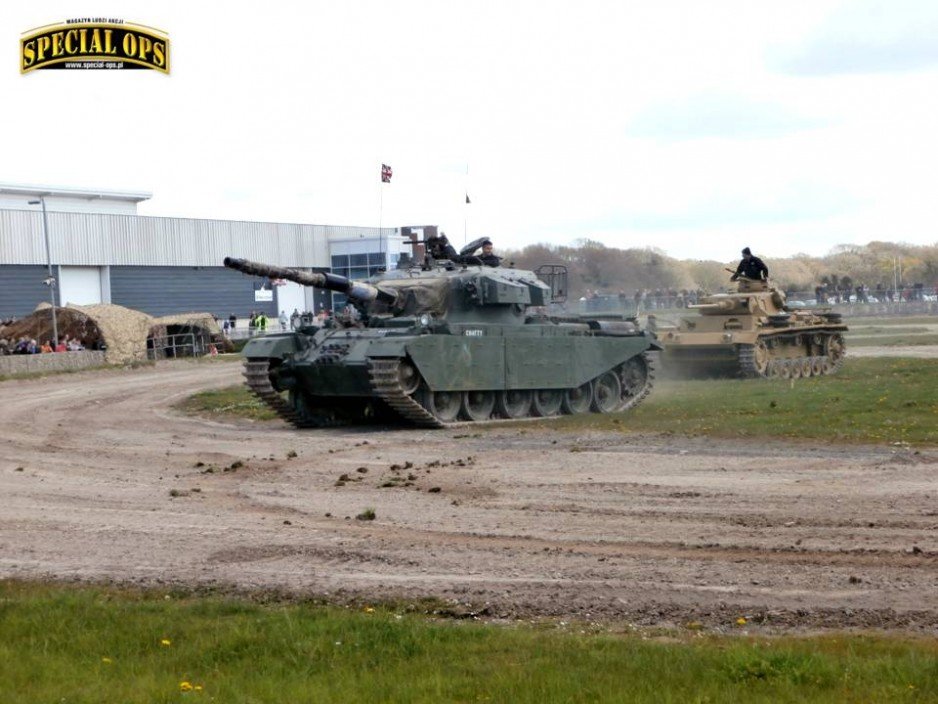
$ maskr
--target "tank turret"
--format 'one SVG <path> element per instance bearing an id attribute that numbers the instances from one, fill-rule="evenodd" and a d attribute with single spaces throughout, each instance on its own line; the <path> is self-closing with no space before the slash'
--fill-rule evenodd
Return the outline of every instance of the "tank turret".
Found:
<path id="1" fill-rule="evenodd" d="M 315 329 L 309 328 L 250 339 L 244 349 L 248 387 L 286 420 L 299 427 L 316 427 L 341 422 L 395 418 L 428 427 L 440 427 L 459 419 L 473 421 L 586 412 L 618 412 L 633 407 L 650 392 L 653 376 L 647 352 L 658 347 L 653 337 L 633 322 L 546 314 L 559 276 L 554 269 L 550 284 L 528 270 L 477 264 L 467 257 L 458 262 L 429 260 L 422 265 L 395 269 L 361 282 L 328 273 L 314 273 L 227 257 L 224 266 L 250 275 L 284 279 L 345 294 L 361 314 Z"/>

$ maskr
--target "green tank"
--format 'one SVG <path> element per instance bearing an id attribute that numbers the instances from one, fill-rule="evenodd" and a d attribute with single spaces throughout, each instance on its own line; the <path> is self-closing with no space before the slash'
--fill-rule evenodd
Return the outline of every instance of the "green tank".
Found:
<path id="1" fill-rule="evenodd" d="M 566 287 L 563 267 L 544 268 L 544 281 L 535 272 L 499 266 L 485 266 L 464 253 L 446 252 L 448 259 L 441 260 L 428 256 L 419 265 L 407 256 L 396 270 L 359 282 L 329 273 L 312 273 L 226 257 L 225 266 L 251 275 L 282 279 L 345 294 L 356 313 L 316 326 L 307 321 L 296 331 L 253 338 L 244 346 L 245 375 L 249 389 L 283 418 L 298 428 L 319 427 L 359 421 L 401 420 L 417 426 L 438 428 L 454 422 L 592 412 L 619 412 L 636 406 L 651 390 L 653 375 L 647 352 L 658 349 L 653 336 L 640 328 L 635 320 L 549 314 L 548 309 Z"/>

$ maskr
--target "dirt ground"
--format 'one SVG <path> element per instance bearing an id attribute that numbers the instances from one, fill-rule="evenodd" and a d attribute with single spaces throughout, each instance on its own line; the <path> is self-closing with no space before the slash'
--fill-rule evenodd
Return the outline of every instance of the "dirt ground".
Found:
<path id="1" fill-rule="evenodd" d="M 153 585 L 177 584 L 240 591 L 262 590 L 369 603 L 433 596 L 443 612 L 459 616 L 557 618 L 654 626 L 687 626 L 738 632 L 737 618 L 748 618 L 745 628 L 776 632 L 862 627 L 938 633 L 938 450 L 728 441 L 621 433 L 570 435 L 521 426 L 462 427 L 443 431 L 374 428 L 294 431 L 279 423 L 215 422 L 179 416 L 170 406 L 191 392 L 240 382 L 239 363 L 166 362 L 150 368 L 76 374 L 0 384 L 0 577 L 75 579 Z M 355 518 L 369 507 L 377 514 L 372 522 Z"/>

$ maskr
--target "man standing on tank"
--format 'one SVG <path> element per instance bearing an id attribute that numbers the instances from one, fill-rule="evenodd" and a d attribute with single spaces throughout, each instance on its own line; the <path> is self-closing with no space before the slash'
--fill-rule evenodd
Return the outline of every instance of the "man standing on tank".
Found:
<path id="1" fill-rule="evenodd" d="M 479 258 L 484 266 L 498 267 L 500 264 L 501 258 L 493 254 L 493 243 L 488 238 L 482 242 L 482 253 Z"/>
<path id="2" fill-rule="evenodd" d="M 767 280 L 769 274 L 768 269 L 764 262 L 759 258 L 753 255 L 749 247 L 745 247 L 742 251 L 742 259 L 730 280 L 735 281 L 741 276 L 754 280 Z"/>

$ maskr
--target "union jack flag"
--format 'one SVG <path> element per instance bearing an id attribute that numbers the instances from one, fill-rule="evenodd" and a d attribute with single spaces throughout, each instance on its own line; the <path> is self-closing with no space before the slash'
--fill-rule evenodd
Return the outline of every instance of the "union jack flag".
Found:
<path id="1" fill-rule="evenodd" d="M 386 164 L 382 164 L 381 169 L 381 178 L 382 182 L 386 183 L 390 183 L 392 175 L 392 167 Z"/>

